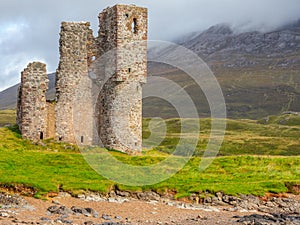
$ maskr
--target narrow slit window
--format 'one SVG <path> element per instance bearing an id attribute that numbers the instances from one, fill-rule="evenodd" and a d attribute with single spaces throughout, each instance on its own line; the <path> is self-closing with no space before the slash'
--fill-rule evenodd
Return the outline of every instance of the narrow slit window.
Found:
<path id="1" fill-rule="evenodd" d="M 128 68 L 128 73 L 131 73 L 131 68 Z"/>
<path id="2" fill-rule="evenodd" d="M 43 140 L 44 138 L 44 133 L 42 132 L 40 132 L 40 140 Z"/>
<path id="3" fill-rule="evenodd" d="M 132 24 L 132 33 L 137 33 L 137 20 L 138 19 L 134 18 Z"/>
<path id="4" fill-rule="evenodd" d="M 81 143 L 85 142 L 84 141 L 84 137 L 82 135 L 81 137 Z"/>

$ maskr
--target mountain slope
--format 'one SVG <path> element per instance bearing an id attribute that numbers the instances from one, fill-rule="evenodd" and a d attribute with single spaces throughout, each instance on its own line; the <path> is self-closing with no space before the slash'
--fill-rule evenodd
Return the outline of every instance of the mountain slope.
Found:
<path id="1" fill-rule="evenodd" d="M 205 31 L 198 34 L 193 33 L 189 36 L 187 35 L 177 41 L 181 45 L 185 46 L 197 54 L 209 65 L 219 82 L 222 88 L 226 102 L 229 117 L 236 118 L 251 118 L 255 119 L 272 114 L 278 114 L 285 111 L 300 111 L 300 20 L 297 23 L 289 25 L 268 33 L 252 32 L 239 33 L 235 32 L 227 25 L 222 24 L 214 26 Z M 199 116 L 209 116 L 209 107 L 203 94 L 196 84 L 192 84 L 188 76 L 178 69 L 163 65 L 152 63 L 149 70 L 150 74 L 165 77 L 174 81 L 181 85 L 191 95 L 198 108 Z M 176 113 L 161 100 L 159 104 L 157 99 L 146 99 L 144 112 L 145 116 L 159 116 L 163 110 L 164 117 L 172 117 Z M 168 54 L 171 49 L 162 49 L 160 53 L 154 52 L 159 55 Z"/>
<path id="2" fill-rule="evenodd" d="M 1 92 L 0 93 L 0 110 L 9 109 L 14 109 L 16 108 L 17 96 L 18 89 L 20 85 L 21 84 L 17 84 Z M 55 96 L 55 73 L 53 73 L 48 75 L 49 81 L 49 88 L 47 94 L 47 99 L 53 99 Z"/>
<path id="3" fill-rule="evenodd" d="M 17 84 L 1 92 L 0 93 L 0 109 L 14 109 L 16 106 L 17 93 L 19 86 L 19 84 Z"/>
<path id="4" fill-rule="evenodd" d="M 202 32 L 196 32 L 177 39 L 177 43 L 188 48 L 200 56 L 210 67 L 218 80 L 223 91 L 227 107 L 229 117 L 234 118 L 250 118 L 255 119 L 274 114 L 279 114 L 285 111 L 300 111 L 300 20 L 296 23 L 287 25 L 272 32 L 262 33 L 254 31 L 250 32 L 238 33 L 225 24 L 216 25 Z M 201 117 L 206 117 L 210 115 L 210 110 L 205 97 L 200 88 L 191 80 L 187 74 L 176 68 L 153 62 L 149 62 L 148 67 L 148 76 L 161 76 L 173 80 L 184 88 L 189 94 L 197 106 L 198 112 Z M 164 101 L 156 98 L 146 98 L 143 103 L 143 112 L 146 117 L 156 116 L 168 118 L 178 116 L 176 112 L 171 105 Z M 12 108 L 15 107 L 17 85 L 0 93 L 0 109 Z M 149 49 L 149 54 L 157 54 L 161 55 L 168 54 L 169 49 Z M 54 98 L 54 73 L 49 77 L 51 81 L 48 98 Z"/>

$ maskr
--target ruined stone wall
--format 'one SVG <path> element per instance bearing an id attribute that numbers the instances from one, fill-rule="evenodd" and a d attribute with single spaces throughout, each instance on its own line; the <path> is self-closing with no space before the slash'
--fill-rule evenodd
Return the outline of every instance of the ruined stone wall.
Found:
<path id="1" fill-rule="evenodd" d="M 99 137 L 106 148 L 119 150 L 124 152 L 141 151 L 142 145 L 142 84 L 146 82 L 147 68 L 147 9 L 129 5 L 118 5 L 105 9 L 99 16 L 100 25 L 97 39 L 93 37 L 93 32 L 90 28 L 90 24 L 85 22 L 63 22 L 61 26 L 60 39 L 60 61 L 56 76 L 56 102 L 46 102 L 45 96 L 48 85 L 45 65 L 40 63 L 29 64 L 22 74 L 22 84 L 19 92 L 17 120 L 23 135 L 26 139 L 36 140 L 40 138 L 55 138 L 61 141 L 83 145 L 99 145 Z"/>
<path id="2" fill-rule="evenodd" d="M 46 137 L 50 139 L 51 138 L 56 138 L 56 128 L 55 130 L 56 116 L 55 111 L 56 103 L 54 102 L 47 102 L 47 126 Z"/>
<path id="3" fill-rule="evenodd" d="M 109 56 L 112 57 L 107 62 L 109 68 L 106 73 L 110 73 L 109 76 L 105 74 L 108 78 L 103 85 L 99 98 L 98 104 L 99 110 L 99 124 L 98 131 L 102 142 L 107 148 L 119 150 L 124 152 L 141 151 L 142 147 L 142 83 L 146 82 L 147 68 L 147 9 L 134 6 L 122 5 L 117 5 L 111 8 L 108 8 L 99 15 L 100 25 L 98 41 L 100 54 L 107 54 L 108 50 L 112 52 Z M 110 68 L 114 69 L 113 73 Z"/>
<path id="4" fill-rule="evenodd" d="M 47 138 L 46 132 L 47 130 L 47 116 L 46 93 L 48 86 L 49 81 L 46 70 L 46 65 L 42 63 L 38 62 L 34 62 L 29 64 L 25 70 L 21 74 L 21 85 L 19 91 L 18 107 L 17 118 L 20 130 L 23 138 L 35 141 L 42 139 Z"/>
<path id="5" fill-rule="evenodd" d="M 73 23 L 75 22 L 63 22 L 61 27 L 60 40 L 60 63 L 57 71 L 56 88 L 56 95 L 57 99 L 56 110 L 56 133 L 58 140 L 76 144 L 77 139 L 91 140 L 92 132 L 91 124 L 93 123 L 93 112 L 91 104 L 90 94 L 91 88 L 91 82 L 86 82 L 88 77 L 88 67 L 93 59 L 94 50 L 92 46 L 95 46 L 95 40 L 92 34 L 92 30 L 89 28 L 90 24 L 83 22 Z M 77 134 L 80 132 L 90 137 L 74 137 L 74 130 Z M 78 86 L 83 78 L 85 80 L 86 86 L 82 86 L 78 90 Z M 81 117 L 83 120 L 76 119 Z M 76 104 L 76 110 L 73 109 Z M 77 115 L 74 117 L 74 112 Z M 90 144 L 87 141 L 86 144 Z"/>

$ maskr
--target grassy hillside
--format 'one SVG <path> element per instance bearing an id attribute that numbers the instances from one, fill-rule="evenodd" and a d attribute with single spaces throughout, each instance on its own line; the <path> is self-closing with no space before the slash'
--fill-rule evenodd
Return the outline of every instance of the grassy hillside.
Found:
<path id="1" fill-rule="evenodd" d="M 227 109 L 228 117 L 236 119 L 238 118 L 257 119 L 274 114 L 279 114 L 285 111 L 293 111 L 300 112 L 300 74 L 299 69 L 283 69 L 279 68 L 273 69 L 262 67 L 235 69 L 228 69 L 221 67 L 216 63 L 212 67 L 213 72 L 217 79 L 222 89 Z M 210 117 L 210 110 L 205 96 L 197 84 L 187 75 L 184 72 L 177 69 L 155 64 L 150 66 L 149 71 L 149 76 L 160 76 L 172 80 L 181 86 L 189 95 L 193 100 L 198 111 L 200 117 Z M 145 117 L 153 117 L 174 118 L 178 117 L 176 112 L 170 104 L 165 101 L 154 98 L 146 98 L 143 103 L 143 112 Z"/>
<path id="2" fill-rule="evenodd" d="M 175 192 L 177 197 L 187 196 L 191 193 L 208 191 L 213 192 L 222 191 L 228 194 L 235 194 L 240 193 L 262 195 L 267 192 L 286 192 L 291 185 L 300 183 L 300 159 L 299 126 L 297 117 L 291 117 L 293 122 L 287 125 L 279 125 L 276 119 L 268 120 L 268 125 L 249 120 L 228 120 L 228 128 L 224 143 L 221 149 L 220 156 L 216 158 L 210 167 L 203 172 L 199 171 L 200 156 L 204 149 L 210 126 L 210 119 L 200 119 L 201 131 L 200 140 L 194 157 L 174 176 L 165 181 L 155 185 L 142 187 L 129 187 L 118 185 L 96 173 L 86 162 L 77 147 L 63 143 L 58 143 L 48 140 L 39 145 L 23 140 L 16 127 L 10 127 L 0 128 L 0 184 L 26 184 L 39 190 L 38 195 L 61 189 L 75 193 L 87 190 L 106 192 L 117 185 L 119 189 L 136 191 L 147 190 L 154 190 L 158 192 L 164 192 L 168 190 Z M 164 159 L 168 156 L 167 152 L 171 152 L 178 140 L 178 126 L 181 122 L 177 119 L 166 120 L 168 131 L 167 137 L 161 145 L 151 150 L 145 150 L 142 156 L 129 156 L 116 152 L 110 152 L 114 157 L 128 164 L 139 165 L 145 165 L 154 164 Z M 144 137 L 149 136 L 149 119 L 144 119 Z M 193 124 L 200 120 L 190 120 L 191 128 L 191 135 L 193 132 Z M 291 158 L 283 155 L 293 155 Z M 158 122 L 157 126 L 162 126 Z"/>
<path id="3" fill-rule="evenodd" d="M 227 119 L 227 127 L 224 142 L 219 152 L 219 156 L 246 155 L 263 155 L 286 156 L 293 156 L 300 155 L 300 116 L 294 115 L 283 115 L 279 116 L 270 116 L 258 121 L 254 120 L 238 119 L 240 120 Z M 153 149 L 165 153 L 172 153 L 175 149 L 180 137 L 180 132 L 181 120 L 177 119 L 167 119 L 167 120 L 156 123 L 153 129 L 158 130 L 162 130 L 166 122 L 167 130 L 166 138 L 162 133 L 162 142 Z M 195 151 L 195 156 L 201 156 L 205 150 L 210 133 L 211 125 L 210 119 L 201 118 L 203 119 L 183 119 L 185 120 L 184 124 L 189 127 L 189 133 L 184 133 L 187 138 L 190 136 L 194 137 L 196 131 L 195 124 L 199 122 L 200 130 L 199 141 Z M 15 123 L 15 111 L 11 110 L 0 110 L 0 126 L 2 126 Z M 144 140 L 150 136 L 149 123 L 151 119 L 144 118 L 143 123 L 143 134 Z"/>
<path id="4" fill-rule="evenodd" d="M 288 115 L 286 116 L 272 116 L 268 123 L 264 124 L 262 122 L 263 120 L 258 121 L 252 120 L 236 120 L 228 119 L 226 132 L 223 143 L 218 156 L 247 155 L 266 155 L 291 156 L 300 155 L 300 116 L 292 115 Z M 185 123 L 191 128 L 190 133 L 184 133 L 185 137 L 191 137 L 194 135 L 193 130 L 195 123 L 200 123 L 200 130 L 199 141 L 195 153 L 196 156 L 201 156 L 205 151 L 210 132 L 210 119 L 185 119 Z M 174 151 L 175 147 L 179 140 L 180 134 L 180 119 L 170 119 L 166 121 L 168 131 L 166 137 L 159 146 L 155 147 L 156 150 L 163 152 L 170 153 Z M 150 120 L 151 119 L 144 119 L 144 137 L 151 135 L 147 126 Z M 157 124 L 155 130 L 163 130 L 164 123 L 162 122 Z M 280 123 L 277 121 L 286 121 Z"/>

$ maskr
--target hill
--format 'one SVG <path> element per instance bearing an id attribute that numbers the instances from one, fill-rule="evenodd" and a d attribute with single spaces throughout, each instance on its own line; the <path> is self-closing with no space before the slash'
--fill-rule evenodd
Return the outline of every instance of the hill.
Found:
<path id="1" fill-rule="evenodd" d="M 270 115 L 279 114 L 285 111 L 300 111 L 300 21 L 267 33 L 261 33 L 256 31 L 239 33 L 226 24 L 221 24 L 211 27 L 205 31 L 188 34 L 176 40 L 177 43 L 191 50 L 200 56 L 210 67 L 218 80 L 223 91 L 227 107 L 228 115 L 231 118 L 243 118 L 258 119 Z M 211 113 L 205 97 L 200 88 L 191 80 L 187 74 L 176 68 L 157 63 L 149 62 L 148 67 L 148 76 L 160 76 L 174 81 L 184 88 L 189 94 L 195 103 L 200 117 L 208 117 Z M 170 118 L 179 117 L 171 105 L 162 100 L 155 98 L 144 99 L 143 106 L 144 117 L 157 117 Z M 16 104 L 16 97 L 17 85 L 0 93 L 0 109 L 5 109 L 14 108 Z M 49 94 L 53 97 L 55 92 L 54 88 L 54 74 L 51 74 Z M 165 54 L 171 49 L 161 49 L 155 54 Z M 150 48 L 149 54 L 153 54 Z"/>
<path id="2" fill-rule="evenodd" d="M 18 89 L 20 85 L 21 84 L 17 84 L 1 92 L 0 93 L 0 110 L 9 109 L 14 109 L 16 108 L 17 96 Z M 49 89 L 47 93 L 47 98 L 49 99 L 53 99 L 55 96 L 55 73 L 53 73 L 48 75 L 49 81 Z"/>
<path id="3" fill-rule="evenodd" d="M 296 23 L 292 24 L 283 27 L 272 32 L 262 33 L 254 31 L 250 32 L 239 33 L 235 31 L 229 26 L 225 24 L 216 25 L 201 33 L 193 33 L 182 38 L 177 39 L 177 43 L 184 46 L 197 54 L 209 65 L 219 82 L 225 97 L 228 112 L 228 116 L 232 118 L 250 118 L 255 119 L 274 114 L 279 114 L 285 111 L 300 111 L 300 20 Z M 209 107 L 202 92 L 192 80 L 185 74 L 176 68 L 164 65 L 151 63 L 149 71 L 152 75 L 165 77 L 174 81 L 181 85 L 191 96 L 198 108 L 199 115 L 204 117 L 209 116 Z M 174 117 L 175 113 L 171 106 L 162 101 L 155 99 L 147 99 L 144 104 L 145 108 L 145 116 L 162 116 L 157 113 L 163 113 L 164 117 L 170 118 Z M 159 55 L 167 54 L 171 49 L 163 49 L 159 52 L 154 52 Z"/>

